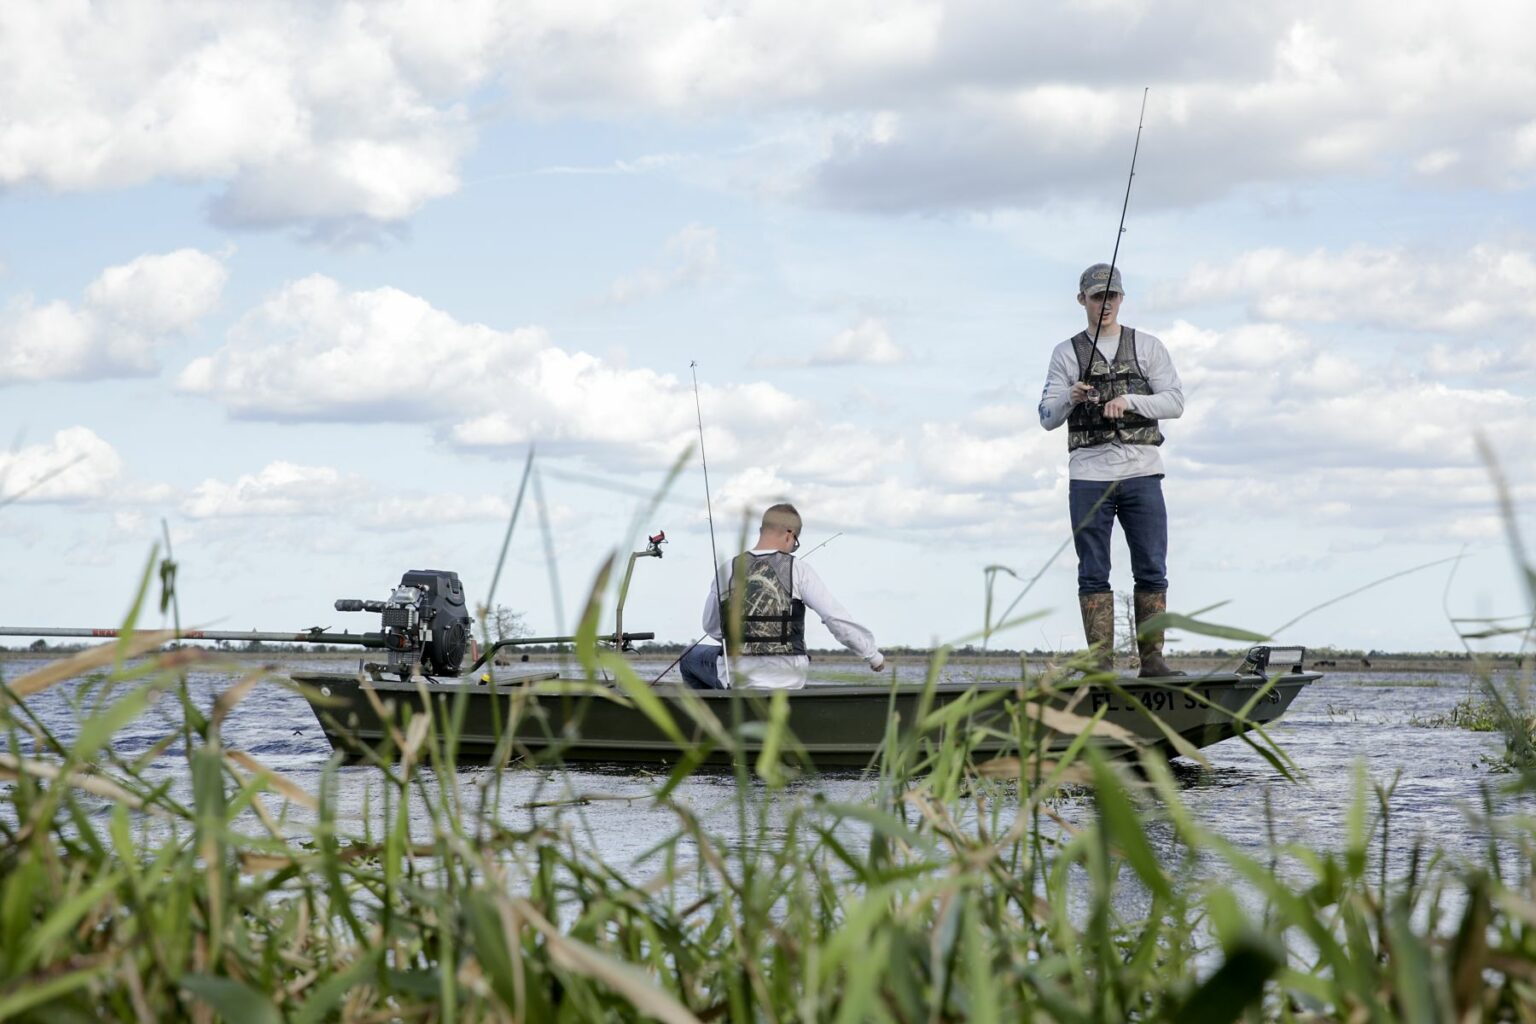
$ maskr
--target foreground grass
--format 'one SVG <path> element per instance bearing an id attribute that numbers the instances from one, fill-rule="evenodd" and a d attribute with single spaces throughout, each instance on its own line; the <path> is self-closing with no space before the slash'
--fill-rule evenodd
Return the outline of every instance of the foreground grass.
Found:
<path id="1" fill-rule="evenodd" d="M 455 1021 L 749 1020 L 916 1021 L 1536 1020 L 1536 910 L 1530 870 L 1536 823 L 1487 819 L 1488 854 L 1482 863 L 1458 866 L 1427 848 L 1415 852 L 1406 878 L 1385 877 L 1388 793 L 1361 780 L 1344 849 L 1243 852 L 1190 817 L 1164 763 L 1148 758 L 1136 770 L 1103 760 L 1086 740 L 1051 758 L 1032 746 L 1027 702 L 1013 704 L 1017 754 L 979 762 L 963 714 L 938 739 L 891 744 L 865 804 L 828 803 L 777 757 L 737 762 L 736 820 L 729 836 L 710 832 L 674 794 L 688 767 L 654 779 L 650 797 L 673 821 L 640 864 L 612 864 L 561 827 L 513 828 L 501 820 L 495 785 L 466 793 L 424 718 L 399 722 L 399 757 L 372 767 L 377 803 L 356 835 L 338 824 L 334 763 L 317 792 L 305 792 L 223 742 L 223 725 L 254 686 L 274 684 L 260 669 L 241 676 L 206 710 L 193 706 L 184 675 L 204 652 L 154 653 L 167 636 L 143 633 L 12 680 L 4 688 L 0 799 L 0 1020 Z M 27 709 L 28 696 L 95 672 L 74 739 L 65 745 Z M 113 752 L 112 736 L 157 701 L 179 704 L 179 728 L 132 762 Z M 621 661 L 589 641 L 579 655 L 589 674 L 632 684 Z M 1076 824 L 1060 814 L 1066 794 L 1092 812 Z M 1303 866 L 1305 878 L 1284 880 L 1273 870 L 1279 857 Z M 430 822 L 413 840 L 407 817 Z"/>

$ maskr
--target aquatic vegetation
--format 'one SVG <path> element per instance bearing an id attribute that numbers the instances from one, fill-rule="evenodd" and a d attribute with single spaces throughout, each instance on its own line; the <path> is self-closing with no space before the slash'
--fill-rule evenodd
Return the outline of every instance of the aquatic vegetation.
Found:
<path id="1" fill-rule="evenodd" d="M 1476 732 L 1499 732 L 1505 723 L 1501 711 L 1501 707 L 1496 701 L 1468 696 L 1457 703 L 1449 714 L 1452 725 Z"/>
<path id="2" fill-rule="evenodd" d="M 1482 681 L 1482 696 L 1470 696 L 1458 704 L 1452 713 L 1460 726 L 1474 731 L 1503 733 L 1505 741 L 1504 753 L 1481 760 L 1492 772 L 1536 775 L 1536 710 L 1531 707 L 1528 684 L 1486 679 Z"/>
<path id="3" fill-rule="evenodd" d="M 1431 714 L 1412 714 L 1408 719 L 1408 724 L 1422 728 L 1451 728 L 1464 729 L 1475 732 L 1497 732 L 1502 728 L 1503 723 L 1497 703 L 1476 694 L 1468 693 L 1447 711 Z"/>
<path id="4" fill-rule="evenodd" d="M 355 827 L 337 815 L 335 763 L 312 793 L 223 742 L 223 726 L 255 687 L 284 682 L 241 664 L 209 710 L 190 700 L 185 673 L 217 656 L 191 649 L 155 653 L 168 634 L 140 633 L 8 681 L 0 726 L 0 1018 L 11 1020 L 514 1020 L 1107 1020 L 1516 1019 L 1531 1013 L 1536 946 L 1525 924 L 1536 912 L 1524 885 L 1536 826 L 1487 817 L 1488 861 L 1463 867 L 1422 849 L 1404 878 L 1387 878 L 1388 791 L 1361 778 L 1344 848 L 1241 850 L 1191 817 L 1164 763 L 1109 763 L 1089 742 L 1095 720 L 1077 719 L 1078 741 L 1063 754 L 1042 753 L 1037 704 L 1010 702 L 1017 753 L 980 761 L 961 712 L 940 737 L 890 744 L 864 803 L 829 800 L 796 762 L 792 735 L 776 736 L 777 755 L 736 762 L 734 829 L 714 832 L 675 793 L 691 764 L 651 777 L 647 794 L 672 824 L 639 860 L 610 863 L 570 823 L 583 798 L 546 801 L 542 824 L 514 826 L 503 819 L 497 791 L 509 772 L 526 771 L 511 748 L 481 786 L 466 786 L 423 716 L 398 722 L 399 759 L 367 766 L 377 798 Z M 113 751 L 112 736 L 156 703 L 178 709 L 164 742 L 131 760 Z M 67 744 L 29 710 L 28 697 L 90 675 L 77 694 L 78 729 Z M 593 679 L 606 674 L 643 702 L 643 685 L 621 657 L 595 644 L 596 587 L 577 660 Z M 1249 734 L 1281 772 L 1285 753 Z M 719 723 L 712 743 L 733 743 L 733 723 Z M 941 648 L 925 671 L 935 680 L 947 654 Z"/>
<path id="5" fill-rule="evenodd" d="M 1486 675 L 1479 681 L 1478 689 L 1465 695 L 1448 711 L 1435 714 L 1409 716 L 1408 725 L 1426 728 L 1453 728 L 1484 733 L 1501 733 L 1505 739 L 1505 750 L 1498 755 L 1478 757 L 1478 763 L 1495 773 L 1536 772 L 1536 711 L 1532 710 L 1526 694 L 1528 687 L 1510 683 L 1508 679 Z"/>
<path id="6" fill-rule="evenodd" d="M 523 801 L 540 816 L 508 818 L 502 785 L 517 772 L 549 772 L 507 744 L 488 773 L 457 773 L 452 729 L 434 730 L 425 715 L 396 717 L 393 756 L 348 771 L 368 774 L 369 803 L 356 821 L 340 814 L 336 759 L 309 790 L 226 742 L 225 725 L 257 687 L 292 683 L 213 651 L 162 648 L 175 632 L 137 632 L 0 683 L 0 1019 L 24 1021 L 753 1021 L 1455 1021 L 1536 1019 L 1536 907 L 1531 891 L 1536 819 L 1500 815 L 1491 789 L 1467 826 L 1488 839 L 1481 858 L 1467 864 L 1416 843 L 1404 871 L 1388 872 L 1395 837 L 1390 787 L 1360 776 L 1339 848 L 1232 842 L 1194 817 L 1163 760 L 1108 761 L 1091 740 L 1107 723 L 1031 701 L 1085 664 L 1020 675 L 1018 695 L 981 694 L 920 715 L 942 729 L 891 734 L 859 800 L 834 800 L 808 771 L 781 716 L 750 726 L 710 720 L 685 705 L 711 747 L 737 750 L 742 728 L 762 729 L 763 753 L 734 759 L 730 829 L 711 827 L 677 792 L 702 757 L 703 745 L 667 772 L 632 777 L 666 821 L 642 856 L 608 860 L 575 826 L 589 793 Z M 607 570 L 601 571 L 583 614 L 574 664 L 590 683 L 609 679 L 666 731 L 680 727 L 623 658 L 596 642 Z M 1508 743 L 1508 790 L 1536 795 L 1536 746 L 1522 694 L 1488 674 L 1484 694 Z M 982 700 L 1003 700 L 1014 752 L 980 758 L 970 714 Z M 129 758 L 112 739 L 153 707 L 170 723 L 157 743 Z M 66 742 L 28 701 L 55 687 L 72 686 L 73 734 Z M 133 627 L 158 577 L 162 611 L 174 609 L 174 562 L 150 560 L 126 625 Z M 232 682 L 206 707 L 193 700 L 187 673 L 219 667 Z M 1294 775 L 1286 754 L 1258 728 L 1244 737 L 1282 778 Z M 941 647 L 916 674 L 933 685 L 951 653 Z M 1046 727 L 1077 737 L 1065 751 L 1046 751 Z"/>

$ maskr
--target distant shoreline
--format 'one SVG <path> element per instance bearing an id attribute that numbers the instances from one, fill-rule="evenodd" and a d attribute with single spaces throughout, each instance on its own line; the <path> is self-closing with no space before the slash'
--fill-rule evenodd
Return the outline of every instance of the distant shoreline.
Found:
<path id="1" fill-rule="evenodd" d="M 1536 654 L 1482 653 L 1476 657 L 1405 653 L 1401 654 L 1339 655 L 1321 651 L 1309 652 L 1304 665 L 1309 671 L 1384 674 L 1399 672 L 1471 672 L 1481 665 L 1503 672 L 1536 670 Z M 316 651 L 271 647 L 258 651 L 232 650 L 218 651 L 221 657 L 244 662 L 275 662 L 329 660 L 355 662 L 360 658 L 378 657 L 378 653 L 355 649 Z M 1208 653 L 1167 656 L 1172 667 L 1188 672 L 1230 671 L 1242 657 L 1240 652 L 1227 653 Z M 1020 652 L 966 652 L 953 652 L 947 660 L 954 664 L 1015 664 Z M 64 656 L 86 648 L 82 647 L 51 647 L 42 651 L 0 649 L 0 663 L 49 656 Z M 857 668 L 863 661 L 843 651 L 811 651 L 812 662 Z M 675 645 L 659 649 L 642 646 L 633 653 L 637 661 L 665 663 L 674 659 L 679 652 Z M 926 650 L 901 649 L 887 654 L 888 658 L 903 666 L 925 663 L 932 653 Z M 1067 651 L 1052 653 L 1022 652 L 1034 668 L 1065 661 L 1078 652 Z M 553 649 L 532 649 L 525 651 L 531 658 L 544 661 L 559 654 Z M 1132 663 L 1123 655 L 1117 658 L 1117 667 L 1125 672 Z"/>

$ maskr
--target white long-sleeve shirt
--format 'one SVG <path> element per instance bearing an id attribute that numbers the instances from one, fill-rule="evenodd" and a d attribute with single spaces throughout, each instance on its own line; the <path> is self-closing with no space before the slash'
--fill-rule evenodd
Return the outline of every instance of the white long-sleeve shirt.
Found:
<path id="1" fill-rule="evenodd" d="M 1141 368 L 1153 393 L 1149 395 L 1125 395 L 1130 408 L 1139 415 L 1158 420 L 1175 419 L 1182 415 L 1184 403 L 1181 381 L 1165 346 L 1156 336 L 1138 329 L 1135 335 L 1136 353 Z M 1076 480 L 1116 480 L 1164 473 L 1159 446 L 1111 442 L 1106 444 L 1078 448 L 1069 453 L 1069 478 Z M 1046 382 L 1038 409 L 1041 424 L 1047 430 L 1055 430 L 1068 421 L 1072 407 L 1070 399 L 1071 386 L 1082 376 L 1073 342 L 1069 339 L 1057 345 L 1052 354 Z M 1108 362 L 1113 360 L 1120 342 L 1120 332 L 1101 335 L 1096 347 Z"/>
<path id="2" fill-rule="evenodd" d="M 875 668 L 884 662 L 871 631 L 851 618 L 843 607 L 831 594 L 817 573 L 797 557 L 792 564 L 794 597 L 818 615 L 833 637 Z M 809 668 L 809 658 L 804 655 L 745 655 L 730 661 L 730 686 L 735 687 L 786 688 L 797 689 L 805 685 Z M 717 641 L 722 641 L 723 631 L 720 616 L 720 579 L 729 580 L 732 565 L 728 563 L 720 569 L 711 585 L 702 616 L 702 625 L 706 633 Z M 717 671 L 722 682 L 727 679 L 723 646 L 717 661 Z M 752 554 L 771 554 L 775 549 L 753 549 Z"/>

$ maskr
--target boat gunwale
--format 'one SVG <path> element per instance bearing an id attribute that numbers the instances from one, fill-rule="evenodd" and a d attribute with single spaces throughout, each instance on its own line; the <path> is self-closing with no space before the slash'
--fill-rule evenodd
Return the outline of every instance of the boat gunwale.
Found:
<path id="1" fill-rule="evenodd" d="M 1053 688 L 1055 693 L 1068 694 L 1082 687 L 1158 688 L 1182 690 L 1200 686 L 1218 685 L 1241 689 L 1258 689 L 1272 682 L 1277 686 L 1307 685 L 1323 677 L 1321 672 L 1293 672 L 1266 676 L 1221 673 L 1198 676 L 1120 677 L 1110 680 L 1075 679 Z M 1029 684 L 1024 681 L 987 680 L 983 681 L 938 683 L 930 687 L 923 684 L 879 686 L 820 683 L 784 690 L 794 700 L 860 697 L 916 697 L 928 692 L 955 696 L 978 688 L 984 693 L 1000 689 L 1016 690 Z M 525 690 L 530 684 L 561 683 L 589 685 L 588 680 L 545 678 L 509 680 L 492 684 L 458 679 L 444 680 L 422 677 L 430 694 L 512 695 Z M 420 693 L 418 680 L 372 679 L 353 673 L 292 672 L 288 678 L 308 685 L 366 684 L 378 692 Z M 687 693 L 706 701 L 772 697 L 776 687 L 745 687 L 722 690 L 699 690 L 675 682 L 648 685 L 650 690 L 665 698 Z M 562 695 L 556 687 L 537 691 L 535 696 L 558 697 Z M 600 696 L 593 690 L 572 690 L 571 696 Z M 622 696 L 623 690 L 608 680 L 602 683 Z"/>

